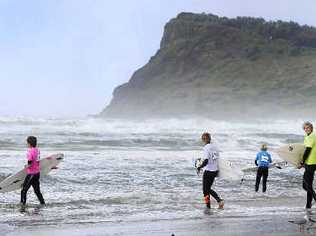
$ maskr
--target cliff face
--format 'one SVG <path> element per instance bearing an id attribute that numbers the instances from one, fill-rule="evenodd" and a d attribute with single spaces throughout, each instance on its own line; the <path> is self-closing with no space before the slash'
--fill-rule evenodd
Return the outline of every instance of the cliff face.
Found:
<path id="1" fill-rule="evenodd" d="M 316 29 L 308 26 L 300 26 L 293 22 L 267 22 L 259 18 L 240 17 L 236 19 L 230 19 L 213 15 L 182 13 L 166 24 L 160 48 L 145 66 L 135 72 L 129 82 L 118 87 L 114 90 L 112 102 L 99 114 L 105 117 L 165 117 L 204 116 L 215 118 L 225 116 L 255 115 L 262 116 L 266 111 L 281 116 L 307 114 L 314 114 L 311 109 L 316 99 Z"/>

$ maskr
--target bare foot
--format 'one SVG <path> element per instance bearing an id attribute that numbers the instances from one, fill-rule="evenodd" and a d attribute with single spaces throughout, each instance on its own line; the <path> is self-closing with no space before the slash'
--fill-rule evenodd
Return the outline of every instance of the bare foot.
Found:
<path id="1" fill-rule="evenodd" d="M 222 200 L 217 204 L 219 204 L 218 209 L 224 209 L 224 200 Z"/>

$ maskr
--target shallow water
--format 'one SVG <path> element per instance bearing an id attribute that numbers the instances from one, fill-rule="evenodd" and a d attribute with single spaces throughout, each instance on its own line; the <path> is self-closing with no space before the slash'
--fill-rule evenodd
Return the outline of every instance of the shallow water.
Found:
<path id="1" fill-rule="evenodd" d="M 61 152 L 65 154 L 65 159 L 58 170 L 53 170 L 50 175 L 41 181 L 41 188 L 48 206 L 43 209 L 36 209 L 37 201 L 31 189 L 28 194 L 29 207 L 25 215 L 19 212 L 19 191 L 0 195 L 0 223 L 12 226 L 49 225 L 116 222 L 155 221 L 174 219 L 191 219 L 202 217 L 204 208 L 201 190 L 201 176 L 197 176 L 193 166 L 193 158 L 201 157 L 201 147 L 200 136 L 202 132 L 210 131 L 222 152 L 220 157 L 228 159 L 241 168 L 253 166 L 255 156 L 261 143 L 266 142 L 271 149 L 289 142 L 303 142 L 303 134 L 301 127 L 302 121 L 280 121 L 227 122 L 204 120 L 152 120 L 144 122 L 130 122 L 115 120 L 84 119 L 80 120 L 13 118 L 0 118 L 0 153 L 1 163 L 0 174 L 2 178 L 19 170 L 24 165 L 26 150 L 25 140 L 28 135 L 38 136 L 42 158 L 53 153 Z M 243 185 L 218 179 L 215 184 L 215 189 L 226 201 L 225 211 L 215 211 L 218 216 L 243 216 L 292 212 L 300 212 L 304 204 L 293 206 L 293 199 L 304 198 L 305 194 L 301 188 L 302 172 L 290 167 L 279 170 L 275 168 L 270 170 L 268 193 L 264 195 L 254 193 L 255 173 L 247 171 Z M 271 152 L 275 161 L 280 160 Z M 258 214 L 257 205 L 262 210 Z"/>

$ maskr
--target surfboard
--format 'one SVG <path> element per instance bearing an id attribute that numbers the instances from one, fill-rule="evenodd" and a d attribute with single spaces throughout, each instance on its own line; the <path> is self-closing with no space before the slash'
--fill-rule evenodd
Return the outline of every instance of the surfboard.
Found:
<path id="1" fill-rule="evenodd" d="M 287 162 L 285 161 L 279 161 L 281 162 L 276 162 L 269 165 L 269 168 L 273 168 L 274 167 L 278 169 L 282 169 L 282 168 L 287 166 Z M 258 170 L 258 166 L 254 166 L 252 167 L 243 168 L 242 170 L 244 172 L 254 172 Z"/>
<path id="2" fill-rule="evenodd" d="M 234 163 L 229 161 L 222 158 L 219 158 L 219 178 L 220 178 L 231 181 L 241 181 L 244 175 L 240 168 L 237 167 Z"/>
<path id="3" fill-rule="evenodd" d="M 278 154 L 279 157 L 285 161 L 295 166 L 295 167 L 299 167 L 302 160 L 305 149 L 305 148 L 304 144 L 300 143 L 292 143 L 294 144 L 289 144 L 273 150 L 274 152 Z"/>
<path id="4" fill-rule="evenodd" d="M 10 192 L 22 188 L 23 183 L 25 178 L 27 174 L 26 171 L 26 167 L 15 174 L 9 176 L 2 181 L 0 183 L 0 193 Z M 63 160 L 64 156 L 65 155 L 60 153 L 58 154 L 54 154 L 40 160 L 40 171 L 41 177 L 44 176 L 48 175 L 48 174 L 51 170 L 56 168 L 59 163 Z"/>
<path id="5" fill-rule="evenodd" d="M 219 175 L 218 177 L 226 180 L 233 181 L 241 181 L 243 177 L 244 173 L 235 165 L 231 162 L 222 158 L 219 158 L 218 161 L 219 171 Z M 197 158 L 194 164 L 195 168 L 197 168 L 202 164 L 204 160 L 201 158 Z"/>

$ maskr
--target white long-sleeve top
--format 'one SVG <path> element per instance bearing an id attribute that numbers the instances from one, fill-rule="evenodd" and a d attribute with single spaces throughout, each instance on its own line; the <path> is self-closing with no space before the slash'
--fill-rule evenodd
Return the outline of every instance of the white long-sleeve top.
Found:
<path id="1" fill-rule="evenodd" d="M 217 171 L 218 169 L 218 168 L 219 150 L 215 144 L 211 143 L 207 144 L 203 147 L 204 158 L 209 160 L 208 161 L 208 162 L 204 169 L 204 170 L 211 171 Z"/>

